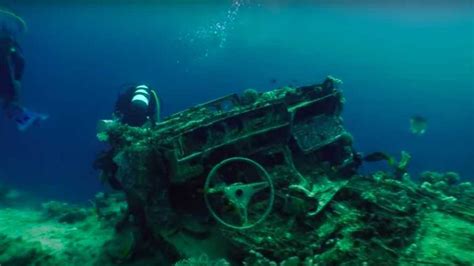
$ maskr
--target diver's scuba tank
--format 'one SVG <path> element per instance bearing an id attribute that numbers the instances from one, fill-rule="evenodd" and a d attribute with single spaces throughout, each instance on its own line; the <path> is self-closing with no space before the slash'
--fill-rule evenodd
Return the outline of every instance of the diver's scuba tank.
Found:
<path id="1" fill-rule="evenodd" d="M 125 92 L 120 95 L 116 103 L 114 115 L 121 123 L 134 127 L 140 127 L 149 122 L 153 127 L 159 118 L 159 100 L 154 90 L 145 85 L 130 86 Z"/>
<path id="2" fill-rule="evenodd" d="M 135 86 L 135 90 L 132 96 L 130 104 L 132 111 L 138 115 L 145 115 L 147 112 L 150 105 L 151 96 L 149 87 L 145 85 L 140 85 L 136 87 Z"/>

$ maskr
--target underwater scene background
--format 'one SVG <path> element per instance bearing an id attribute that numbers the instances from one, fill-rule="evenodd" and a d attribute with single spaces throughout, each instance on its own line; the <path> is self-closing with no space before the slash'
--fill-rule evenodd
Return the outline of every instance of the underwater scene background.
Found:
<path id="1" fill-rule="evenodd" d="M 93 159 L 104 146 L 96 140 L 96 124 L 99 119 L 110 118 L 116 98 L 126 84 L 145 83 L 155 87 L 163 103 L 162 112 L 165 116 L 205 101 L 249 88 L 265 91 L 286 85 L 302 86 L 319 82 L 329 74 L 343 80 L 342 88 L 346 101 L 343 115 L 346 128 L 354 136 L 356 149 L 361 152 L 384 151 L 398 157 L 401 150 L 408 151 L 413 157 L 409 171 L 415 177 L 422 170 L 456 171 L 465 179 L 474 178 L 474 41 L 474 20 L 472 4 L 467 1 L 453 4 L 414 2 L 391 2 L 387 4 L 324 4 L 311 2 L 234 0 L 196 3 L 129 4 L 125 3 L 101 4 L 94 2 L 48 3 L 20 2 L 8 4 L 29 23 L 27 33 L 19 37 L 27 63 L 23 81 L 22 100 L 30 108 L 50 114 L 50 118 L 40 126 L 20 134 L 12 124 L 0 115 L 0 179 L 12 186 L 40 197 L 74 201 L 86 201 L 103 188 L 92 166 Z M 428 124 L 426 134 L 417 137 L 409 131 L 410 118 L 415 115 L 426 117 Z M 370 167 L 383 168 L 383 164 Z"/>

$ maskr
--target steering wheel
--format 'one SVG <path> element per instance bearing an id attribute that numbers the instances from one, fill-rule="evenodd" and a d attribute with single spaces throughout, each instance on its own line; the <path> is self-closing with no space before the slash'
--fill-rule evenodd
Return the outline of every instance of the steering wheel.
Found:
<path id="1" fill-rule="evenodd" d="M 250 159 L 242 157 L 233 157 L 222 161 L 213 167 L 206 179 L 204 189 L 204 197 L 206 205 L 212 216 L 220 223 L 232 229 L 247 229 L 252 227 L 263 221 L 270 213 L 273 205 L 275 194 L 273 184 L 270 176 L 266 170 L 258 163 Z M 217 210 L 224 214 L 229 207 L 237 212 L 237 216 L 240 218 L 240 222 L 230 222 L 225 220 L 216 210 L 212 203 L 217 201 L 214 199 L 224 200 L 228 203 Z M 267 206 L 258 218 L 252 220 L 254 212 L 248 210 L 256 207 L 257 203 L 251 203 L 252 199 L 259 195 L 264 195 L 264 191 L 268 191 Z M 253 178 L 259 181 L 251 182 L 241 179 L 248 179 L 249 175 L 253 168 L 254 173 Z M 233 171 L 232 164 L 245 165 L 249 167 L 239 167 L 237 171 Z M 230 176 L 223 176 L 221 172 L 225 171 L 232 172 Z M 229 180 L 232 183 L 228 184 Z M 258 203 L 262 202 L 259 199 Z"/>

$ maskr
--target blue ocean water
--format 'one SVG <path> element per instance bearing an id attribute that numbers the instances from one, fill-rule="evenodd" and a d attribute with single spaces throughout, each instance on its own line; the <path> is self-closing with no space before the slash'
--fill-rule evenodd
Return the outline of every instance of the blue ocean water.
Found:
<path id="1" fill-rule="evenodd" d="M 403 149 L 413 155 L 410 171 L 414 177 L 423 170 L 457 171 L 466 179 L 474 179 L 474 19 L 474 10 L 470 4 L 437 5 L 398 3 L 383 6 L 370 4 L 354 5 L 289 4 L 267 1 L 235 0 L 218 3 L 184 4 L 39 4 L 27 3 L 10 5 L 28 22 L 28 32 L 19 38 L 27 61 L 22 93 L 22 102 L 33 109 L 47 113 L 51 116 L 45 123 L 24 133 L 19 133 L 11 122 L 0 117 L 0 178 L 15 187 L 46 197 L 76 201 L 90 198 L 98 191 L 103 189 L 92 166 L 95 156 L 104 147 L 95 137 L 97 120 L 110 117 L 116 98 L 124 84 L 147 83 L 156 88 L 163 102 L 163 114 L 167 115 L 199 103 L 248 88 L 264 91 L 285 85 L 306 85 L 322 81 L 327 74 L 344 80 L 342 88 L 346 98 L 344 118 L 347 129 L 354 135 L 356 149 L 362 152 L 385 151 L 398 156 Z M 417 113 L 429 119 L 427 133 L 422 136 L 412 135 L 409 130 L 409 118 Z"/>

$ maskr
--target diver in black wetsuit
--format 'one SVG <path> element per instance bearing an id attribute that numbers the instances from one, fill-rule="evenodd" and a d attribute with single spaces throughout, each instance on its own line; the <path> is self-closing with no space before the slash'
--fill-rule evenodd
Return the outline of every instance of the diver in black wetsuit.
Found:
<path id="1" fill-rule="evenodd" d="M 21 79 L 23 75 L 25 63 L 21 48 L 12 35 L 5 27 L 0 30 L 0 97 L 3 101 L 3 106 L 5 110 L 13 110 L 18 105 L 19 97 L 19 92 L 21 84 Z M 11 113 L 7 113 L 8 117 L 12 115 Z"/>
<path id="2" fill-rule="evenodd" d="M 147 86 L 143 85 L 130 87 L 118 97 L 115 107 L 114 116 L 122 123 L 132 126 L 138 127 L 148 125 L 152 126 L 159 122 L 160 116 L 160 102 L 155 91 Z"/>
<path id="3" fill-rule="evenodd" d="M 153 126 L 160 120 L 160 101 L 155 91 L 146 85 L 139 85 L 137 86 L 129 86 L 124 92 L 120 94 L 116 102 L 112 120 L 99 120 L 97 127 L 99 134 L 102 132 L 107 131 L 108 125 L 116 121 L 134 127 Z M 117 167 L 113 161 L 114 152 L 112 150 L 103 153 L 95 160 L 94 167 L 98 169 L 109 169 L 104 172 L 105 178 L 113 189 L 121 190 L 122 186 L 115 176 L 117 169 Z"/>
<path id="4" fill-rule="evenodd" d="M 21 80 L 24 72 L 25 62 L 21 48 L 11 32 L 5 27 L 0 28 L 0 101 L 2 104 L 3 109 L 8 119 L 15 121 L 20 130 L 24 130 L 41 120 L 47 119 L 46 115 L 39 114 L 29 111 L 20 105 L 19 100 L 19 95 L 21 84 Z"/>
<path id="5" fill-rule="evenodd" d="M 133 239 L 144 248 L 145 244 L 158 241 L 166 248 L 169 246 L 164 240 L 157 236 L 152 237 L 152 232 L 147 221 L 147 217 L 144 210 L 144 204 L 143 199 L 130 188 L 126 189 L 116 175 L 119 168 L 113 158 L 118 154 L 112 149 L 101 154 L 94 163 L 94 167 L 103 171 L 103 177 L 113 189 L 124 191 L 127 195 L 127 201 L 128 207 L 127 212 L 122 219 L 116 225 L 116 229 L 117 235 L 128 235 L 133 234 Z M 113 115 L 115 120 L 103 120 L 99 121 L 98 128 L 99 132 L 106 130 L 108 124 L 116 121 L 132 127 L 154 127 L 160 118 L 160 101 L 155 91 L 146 85 L 129 86 L 118 98 L 115 104 L 115 109 Z M 157 216 L 156 221 L 160 222 L 164 229 L 170 230 L 174 224 L 175 215 L 172 211 L 169 198 L 169 180 L 162 178 L 157 178 L 154 184 L 156 185 L 155 190 L 158 195 L 156 199 L 160 208 L 154 212 Z M 118 243 L 122 240 L 119 238 L 113 240 L 109 243 Z M 166 174 L 157 174 L 157 176 L 166 176 Z M 156 171 L 166 171 L 164 168 Z"/>

